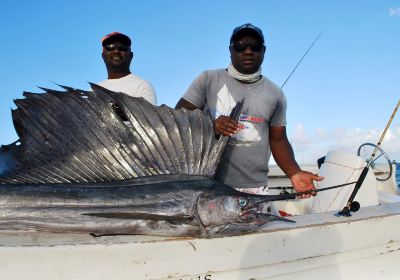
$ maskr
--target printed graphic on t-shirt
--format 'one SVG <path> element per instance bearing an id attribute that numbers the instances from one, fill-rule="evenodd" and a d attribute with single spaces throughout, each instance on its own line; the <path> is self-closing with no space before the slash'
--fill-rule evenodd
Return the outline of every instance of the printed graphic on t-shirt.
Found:
<path id="1" fill-rule="evenodd" d="M 257 142 L 261 141 L 261 137 L 260 132 L 262 129 L 265 119 L 261 117 L 253 116 L 245 114 L 241 114 L 239 119 L 239 123 L 243 125 L 243 128 L 237 133 L 232 136 L 228 144 L 241 145 L 250 145 Z M 222 115 L 229 115 L 234 106 L 237 105 L 228 88 L 225 84 L 218 93 L 217 96 L 217 101 L 215 115 L 215 119 Z"/>
<path id="2" fill-rule="evenodd" d="M 260 131 L 263 127 L 265 119 L 261 117 L 258 117 L 249 115 L 241 114 L 239 119 L 239 123 L 243 125 L 243 128 L 237 133 L 232 136 L 230 143 L 238 145 L 250 145 L 257 142 L 261 141 L 261 136 Z"/>
<path id="3" fill-rule="evenodd" d="M 229 116 L 231 111 L 235 107 L 236 103 L 234 99 L 230 93 L 228 88 L 226 84 L 224 84 L 224 85 L 217 94 L 217 101 L 215 115 L 215 119 L 222 115 Z"/>

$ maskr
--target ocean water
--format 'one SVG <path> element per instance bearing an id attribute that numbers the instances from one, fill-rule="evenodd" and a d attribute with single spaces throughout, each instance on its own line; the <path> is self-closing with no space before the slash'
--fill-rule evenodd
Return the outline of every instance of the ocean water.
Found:
<path id="1" fill-rule="evenodd" d="M 400 163 L 397 163 L 396 168 L 396 179 L 398 187 L 400 188 Z"/>

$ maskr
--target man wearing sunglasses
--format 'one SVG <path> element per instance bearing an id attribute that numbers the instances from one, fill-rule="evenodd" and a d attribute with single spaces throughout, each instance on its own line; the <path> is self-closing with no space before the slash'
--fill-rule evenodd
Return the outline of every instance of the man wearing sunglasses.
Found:
<path id="1" fill-rule="evenodd" d="M 191 110 L 199 108 L 210 112 L 214 122 L 214 130 L 217 135 L 231 136 L 216 173 L 215 178 L 241 191 L 260 194 L 267 194 L 268 164 L 271 151 L 277 163 L 290 179 L 295 189 L 299 192 L 315 189 L 313 180 L 322 180 L 322 178 L 309 172 L 302 171 L 295 160 L 293 150 L 286 136 L 286 99 L 281 89 L 261 74 L 261 65 L 263 61 L 266 48 L 264 44 L 264 37 L 260 28 L 248 23 L 235 28 L 231 36 L 229 48 L 232 63 L 225 69 L 206 71 L 196 78 L 177 104 L 176 108 L 184 107 Z M 245 101 L 238 123 L 228 117 L 231 110 L 243 97 Z M 311 195 L 302 195 L 303 199 Z"/>
<path id="2" fill-rule="evenodd" d="M 122 92 L 134 97 L 142 97 L 154 105 L 156 104 L 156 96 L 152 85 L 147 81 L 131 73 L 130 66 L 133 57 L 133 53 L 131 50 L 131 40 L 127 35 L 117 32 L 112 32 L 104 37 L 102 40 L 103 51 L 102 52 L 102 57 L 107 69 L 108 75 L 108 79 L 97 84 L 110 90 L 118 92 Z"/>

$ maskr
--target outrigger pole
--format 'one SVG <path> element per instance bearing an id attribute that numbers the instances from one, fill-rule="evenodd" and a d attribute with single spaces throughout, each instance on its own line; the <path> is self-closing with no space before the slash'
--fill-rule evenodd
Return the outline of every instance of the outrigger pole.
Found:
<path id="1" fill-rule="evenodd" d="M 323 29 L 317 36 L 307 50 L 299 61 L 294 68 L 285 81 L 281 87 L 281 89 L 283 88 L 292 75 L 296 70 L 297 68 L 308 53 L 314 45 L 318 40 L 321 35 L 322 35 L 323 31 Z"/>
<path id="2" fill-rule="evenodd" d="M 359 210 L 360 206 L 359 202 L 355 201 L 354 200 L 354 199 L 364 180 L 369 170 L 369 168 L 372 164 L 377 151 L 382 142 L 387 131 L 400 105 L 400 98 L 381 136 L 369 160 L 360 175 L 360 176 L 355 185 L 353 191 L 350 196 L 346 205 L 343 209 L 343 210 L 337 213 L 340 216 L 351 216 L 351 212 L 356 212 Z"/>

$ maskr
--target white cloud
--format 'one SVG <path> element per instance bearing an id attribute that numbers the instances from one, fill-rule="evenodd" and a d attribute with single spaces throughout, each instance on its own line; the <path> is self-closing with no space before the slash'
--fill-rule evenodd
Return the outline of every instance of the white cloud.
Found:
<path id="1" fill-rule="evenodd" d="M 311 141 L 307 135 L 307 133 L 303 124 L 299 123 L 295 125 L 293 136 L 300 145 L 308 145 Z"/>
<path id="2" fill-rule="evenodd" d="M 395 7 L 397 8 L 390 8 L 389 10 L 389 14 L 391 17 L 395 17 L 400 16 L 400 7 Z"/>
<path id="3" fill-rule="evenodd" d="M 298 162 L 305 164 L 315 163 L 317 159 L 325 155 L 331 150 L 339 150 L 356 154 L 358 147 L 364 143 L 371 143 L 376 144 L 381 136 L 382 130 L 372 128 L 370 129 L 366 129 L 356 128 L 347 130 L 342 128 L 328 129 L 319 128 L 314 131 L 310 131 L 302 124 L 297 124 L 292 133 L 288 133 L 290 141 L 292 145 Z M 393 160 L 400 161 L 400 125 L 396 125 L 388 130 L 382 143 L 381 147 L 389 156 Z"/>

